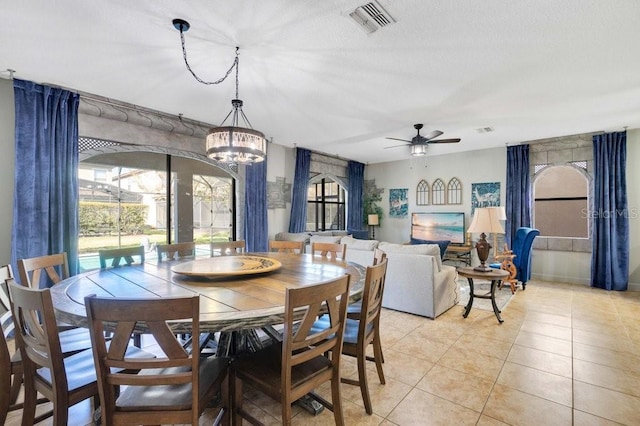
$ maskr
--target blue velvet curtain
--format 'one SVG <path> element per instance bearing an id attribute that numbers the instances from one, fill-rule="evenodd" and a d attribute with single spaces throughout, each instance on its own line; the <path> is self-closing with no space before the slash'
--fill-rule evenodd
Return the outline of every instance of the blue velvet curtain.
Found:
<path id="1" fill-rule="evenodd" d="M 307 203 L 307 193 L 310 169 L 311 157 L 311 151 L 301 148 L 297 148 L 296 157 L 296 164 L 294 180 L 292 192 L 292 202 L 289 228 L 289 232 L 304 232 L 306 229 Z"/>
<path id="2" fill-rule="evenodd" d="M 246 167 L 245 182 L 245 194 L 244 237 L 246 245 L 246 250 L 250 252 L 264 252 L 268 251 L 268 227 L 267 204 L 267 160 Z"/>
<path id="3" fill-rule="evenodd" d="M 593 193 L 592 230 L 591 286 L 608 290 L 624 291 L 628 289 L 629 269 L 629 233 L 628 208 L 626 186 L 626 131 L 593 136 L 594 170 L 594 189 Z"/>
<path id="4" fill-rule="evenodd" d="M 65 90 L 53 88 L 21 80 L 14 80 L 15 108 L 15 171 L 11 249 L 11 261 L 15 269 L 17 259 L 67 252 L 71 275 L 76 274 L 78 270 L 78 114 L 79 95 Z"/>
<path id="5" fill-rule="evenodd" d="M 531 209 L 532 198 L 531 196 L 532 190 L 530 181 L 529 158 L 529 144 L 507 147 L 507 166 L 506 189 L 506 212 L 505 241 L 511 248 L 511 242 L 515 240 L 515 236 L 516 232 L 519 227 L 531 227 L 532 222 Z"/>
<path id="6" fill-rule="evenodd" d="M 346 229 L 353 230 L 358 230 L 363 229 L 363 202 L 364 180 L 364 172 L 365 166 L 363 163 L 352 161 L 348 161 L 348 176 L 349 180 L 348 197 L 347 203 L 348 207 L 348 212 Z"/>

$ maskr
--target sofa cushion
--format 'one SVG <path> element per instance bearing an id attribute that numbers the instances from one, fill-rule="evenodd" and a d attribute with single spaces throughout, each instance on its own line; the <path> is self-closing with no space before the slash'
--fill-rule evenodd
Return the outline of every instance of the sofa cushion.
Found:
<path id="1" fill-rule="evenodd" d="M 352 250 L 356 250 L 373 251 L 377 246 L 378 248 L 379 241 L 375 240 L 362 240 L 353 238 L 353 237 L 346 236 L 341 238 L 341 243 L 347 245 L 347 251 Z"/>
<path id="2" fill-rule="evenodd" d="M 426 240 L 411 238 L 410 244 L 414 245 L 417 244 L 436 244 L 439 246 L 440 250 L 440 256 L 442 260 L 445 256 L 446 251 L 451 241 L 447 240 Z"/>
<path id="3" fill-rule="evenodd" d="M 342 237 L 338 236 L 315 235 L 314 236 L 313 234 L 310 238 L 310 243 L 318 242 L 321 243 L 340 243 L 340 241 Z"/>
<path id="4" fill-rule="evenodd" d="M 275 240 L 282 241 L 303 241 L 308 242 L 310 237 L 308 233 L 294 233 L 284 232 L 280 232 L 275 235 Z"/>
<path id="5" fill-rule="evenodd" d="M 440 247 L 436 244 L 414 244 L 416 245 L 399 244 L 384 242 L 379 242 L 378 248 L 388 254 L 392 253 L 407 254 L 420 254 L 433 256 L 436 260 L 438 271 L 442 270 L 442 260 L 440 256 Z"/>
<path id="6" fill-rule="evenodd" d="M 342 237 L 350 235 L 348 234 L 350 233 L 346 230 L 334 230 L 332 231 L 331 231 L 333 236 L 338 236 Z"/>

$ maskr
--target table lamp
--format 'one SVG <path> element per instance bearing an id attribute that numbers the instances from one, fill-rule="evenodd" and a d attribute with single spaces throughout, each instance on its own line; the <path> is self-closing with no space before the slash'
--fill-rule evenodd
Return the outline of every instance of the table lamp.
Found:
<path id="1" fill-rule="evenodd" d="M 504 233 L 504 230 L 498 218 L 499 217 L 497 209 L 492 208 L 476 208 L 471 224 L 466 232 L 475 233 L 481 233 L 480 237 L 475 246 L 480 261 L 480 265 L 475 267 L 474 270 L 486 272 L 491 271 L 491 268 L 485 264 L 490 252 L 491 246 L 486 239 L 486 233 Z"/>
<path id="2" fill-rule="evenodd" d="M 378 214 L 369 214 L 368 217 L 368 224 L 372 229 L 372 238 L 375 239 L 375 226 L 379 226 L 379 218 Z"/>

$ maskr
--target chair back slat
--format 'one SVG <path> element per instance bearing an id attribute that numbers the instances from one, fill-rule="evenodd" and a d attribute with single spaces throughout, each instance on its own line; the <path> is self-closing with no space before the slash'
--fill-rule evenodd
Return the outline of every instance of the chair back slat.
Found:
<path id="1" fill-rule="evenodd" d="M 379 318 L 382 305 L 381 305 L 383 296 L 387 265 L 387 261 L 385 257 L 380 264 L 367 267 L 362 299 L 362 309 L 360 317 L 360 321 L 358 334 L 364 336 L 365 334 L 374 332 L 373 327 L 378 327 Z"/>
<path id="2" fill-rule="evenodd" d="M 234 241 L 214 242 L 210 244 L 211 252 L 211 256 L 222 256 L 235 255 L 244 253 L 246 248 L 246 244 L 244 240 Z"/>
<path id="3" fill-rule="evenodd" d="M 335 243 L 311 242 L 311 252 L 314 256 L 318 254 L 324 257 L 334 260 L 345 260 L 347 247 L 345 244 Z"/>
<path id="4" fill-rule="evenodd" d="M 107 260 L 111 260 L 110 267 L 118 267 L 122 261 L 127 265 L 131 265 L 135 263 L 134 257 L 138 257 L 140 265 L 145 262 L 145 253 L 144 246 L 136 246 L 134 247 L 127 247 L 111 249 L 103 249 L 98 252 L 99 256 L 100 266 L 101 269 L 107 269 Z"/>
<path id="5" fill-rule="evenodd" d="M 160 244 L 156 245 L 157 257 L 158 261 L 179 259 L 180 258 L 195 256 L 195 242 L 182 242 L 184 243 Z"/>
<path id="6" fill-rule="evenodd" d="M 305 249 L 305 241 L 289 241 L 269 240 L 269 252 L 278 252 L 299 254 L 303 254 Z"/>
<path id="7" fill-rule="evenodd" d="M 44 283 L 46 288 L 59 282 L 64 279 L 69 277 L 68 261 L 66 252 L 17 260 L 21 284 L 33 288 L 39 288 L 44 285 L 42 281 L 46 276 L 49 281 Z"/>

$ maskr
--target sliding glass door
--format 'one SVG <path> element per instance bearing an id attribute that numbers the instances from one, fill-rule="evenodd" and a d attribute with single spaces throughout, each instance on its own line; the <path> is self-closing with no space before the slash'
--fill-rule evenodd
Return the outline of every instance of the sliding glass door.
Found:
<path id="1" fill-rule="evenodd" d="M 95 155 L 81 162 L 79 167 L 80 197 L 80 235 L 79 239 L 80 267 L 84 270 L 96 267 L 98 249 L 143 245 L 149 258 L 155 257 L 155 245 L 159 243 L 194 241 L 200 245 L 202 250 L 208 250 L 209 242 L 233 239 L 235 232 L 235 180 L 223 171 L 207 163 L 194 159 L 152 152 L 133 151 Z"/>

